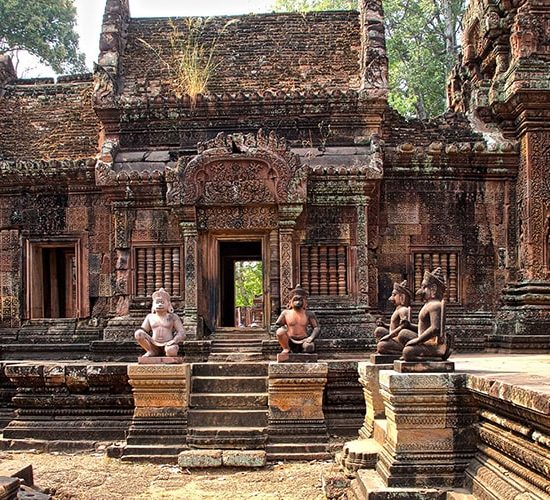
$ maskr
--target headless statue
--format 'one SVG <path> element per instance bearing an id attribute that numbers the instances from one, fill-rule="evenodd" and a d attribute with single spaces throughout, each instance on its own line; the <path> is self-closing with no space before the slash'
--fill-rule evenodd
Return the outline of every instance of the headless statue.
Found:
<path id="1" fill-rule="evenodd" d="M 162 288 L 152 294 L 153 303 L 152 306 L 152 312 L 147 315 L 141 326 L 135 333 L 135 338 L 142 348 L 146 350 L 145 357 L 149 357 L 164 356 L 173 357 L 177 356 L 179 348 L 178 344 L 184 340 L 185 336 L 183 325 L 180 319 L 173 311 L 170 295 Z"/>
<path id="2" fill-rule="evenodd" d="M 312 311 L 307 310 L 307 292 L 298 285 L 291 293 L 291 298 L 287 309 L 282 312 L 276 322 L 277 329 L 276 334 L 284 353 L 294 352 L 313 353 L 315 349 L 314 341 L 320 332 L 320 327 L 317 319 L 315 315 Z M 311 328 L 311 333 L 308 335 L 308 328 Z"/>
<path id="3" fill-rule="evenodd" d="M 404 347 L 408 342 L 418 335 L 405 328 L 406 322 L 410 322 L 410 306 L 412 293 L 407 287 L 407 280 L 400 283 L 394 283 L 392 293 L 388 300 L 395 305 L 395 309 L 391 316 L 389 325 L 384 323 L 381 319 L 377 321 L 378 326 L 374 332 L 374 336 L 378 340 L 377 349 L 377 354 L 394 355 L 401 355 Z"/>
<path id="4" fill-rule="evenodd" d="M 408 341 L 403 350 L 402 357 L 405 361 L 439 361 L 448 359 L 451 352 L 451 337 L 445 333 L 445 303 L 443 299 L 446 288 L 445 280 L 442 270 L 438 267 L 432 273 L 426 270 L 420 288 L 416 292 L 417 296 L 422 299 L 425 303 L 419 313 L 417 326 L 405 320 L 403 331 L 416 336 Z"/>

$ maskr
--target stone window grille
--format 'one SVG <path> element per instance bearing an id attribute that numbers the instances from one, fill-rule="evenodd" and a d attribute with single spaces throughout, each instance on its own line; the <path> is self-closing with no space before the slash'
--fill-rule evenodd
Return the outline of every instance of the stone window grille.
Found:
<path id="1" fill-rule="evenodd" d="M 425 270 L 431 271 L 440 266 L 446 279 L 447 288 L 446 286 L 445 300 L 449 303 L 459 304 L 461 302 L 459 281 L 459 252 L 443 250 L 438 252 L 424 251 L 413 252 L 414 272 L 414 292 L 420 287 Z"/>
<path id="2" fill-rule="evenodd" d="M 303 288 L 308 291 L 310 295 L 323 295 L 342 296 L 348 294 L 347 275 L 347 247 L 343 245 L 334 246 L 300 246 L 300 283 Z"/>
<path id="3" fill-rule="evenodd" d="M 181 297 L 181 249 L 177 246 L 171 247 L 143 247 L 134 249 L 135 263 L 135 295 L 139 297 L 148 297 L 156 290 L 162 287 L 173 297 Z"/>

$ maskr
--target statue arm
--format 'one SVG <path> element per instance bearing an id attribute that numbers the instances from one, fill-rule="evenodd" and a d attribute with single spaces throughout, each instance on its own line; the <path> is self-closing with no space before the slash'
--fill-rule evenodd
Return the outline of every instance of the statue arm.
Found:
<path id="1" fill-rule="evenodd" d="M 392 330 L 390 328 L 389 334 L 381 340 L 387 340 L 391 339 L 395 337 L 405 328 L 408 323 L 411 327 L 415 326 L 410 323 L 409 318 L 409 307 L 400 307 L 399 312 L 398 310 L 399 318 L 400 322 L 396 328 Z"/>
<path id="2" fill-rule="evenodd" d="M 275 326 L 278 327 L 286 326 L 287 325 L 286 320 L 286 310 L 282 312 L 281 313 L 275 322 Z"/>
<path id="3" fill-rule="evenodd" d="M 308 338 L 311 342 L 312 341 L 319 335 L 320 331 L 320 326 L 315 314 L 315 313 L 308 311 L 307 312 L 308 316 L 309 324 L 312 328 L 312 332 L 309 336 Z"/>
<path id="4" fill-rule="evenodd" d="M 441 311 L 439 308 L 429 312 L 430 320 L 430 326 L 420 334 L 417 338 L 409 341 L 415 344 L 419 344 L 424 343 L 432 338 L 437 337 L 440 333 L 441 315 Z"/>
<path id="5" fill-rule="evenodd" d="M 174 318 L 174 322 L 173 327 L 176 333 L 173 339 L 165 345 L 172 345 L 177 344 L 185 340 L 185 333 L 182 321 L 176 314 L 172 313 Z"/>
<path id="6" fill-rule="evenodd" d="M 149 313 L 144 320 L 141 326 L 141 330 L 145 331 L 147 333 L 151 333 L 152 329 L 149 319 Z"/>

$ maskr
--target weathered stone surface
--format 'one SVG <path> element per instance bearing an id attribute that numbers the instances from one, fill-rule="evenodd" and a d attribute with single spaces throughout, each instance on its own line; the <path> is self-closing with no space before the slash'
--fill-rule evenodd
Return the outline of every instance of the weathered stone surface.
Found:
<path id="1" fill-rule="evenodd" d="M 357 473 L 357 479 L 353 480 L 351 484 L 351 489 L 356 499 L 367 500 L 445 500 L 447 497 L 447 491 L 435 488 L 396 487 L 390 487 L 386 486 L 374 470 L 359 470 Z"/>
<path id="2" fill-rule="evenodd" d="M 457 487 L 462 485 L 464 472 L 475 452 L 475 437 L 473 426 L 477 419 L 476 408 L 472 397 L 466 388 L 466 374 L 430 373 L 399 373 L 390 370 L 381 372 L 379 376 L 381 393 L 384 400 L 387 423 L 384 442 L 376 468 L 387 486 L 412 487 Z"/>
<path id="3" fill-rule="evenodd" d="M 0 498 L 7 500 L 15 500 L 19 488 L 20 480 L 17 478 L 8 477 L 4 477 L 0 476 Z"/>
<path id="4" fill-rule="evenodd" d="M 12 403 L 18 410 L 15 417 L 4 430 L 4 438 L 12 440 L 33 439 L 50 441 L 61 440 L 68 442 L 74 442 L 123 439 L 133 411 L 133 402 L 126 372 L 126 365 L 116 364 L 107 365 L 99 364 L 20 363 L 7 365 L 5 371 L 6 375 L 18 389 Z"/>
<path id="5" fill-rule="evenodd" d="M 183 469 L 196 468 L 201 468 L 218 467 L 222 466 L 222 450 L 215 450 L 203 449 L 201 450 L 188 450 L 181 452 L 178 456 L 178 466 Z"/>
<path id="6" fill-rule="evenodd" d="M 277 353 L 277 363 L 316 363 L 318 360 L 318 355 L 314 353 L 309 354 L 303 353 L 294 353 L 288 352 L 290 353 Z"/>
<path id="7" fill-rule="evenodd" d="M 262 450 L 222 450 L 222 465 L 229 467 L 263 467 L 266 463 L 266 452 Z"/>
<path id="8" fill-rule="evenodd" d="M 290 458 L 296 459 L 323 458 L 327 456 L 326 442 L 327 438 L 327 429 L 323 412 L 323 393 L 327 378 L 328 367 L 326 363 L 270 363 L 268 370 L 268 403 L 269 407 L 268 420 L 268 459 L 279 459 L 286 455 Z"/>
<path id="9" fill-rule="evenodd" d="M 190 364 L 130 364 L 128 368 L 129 381 L 133 388 L 135 408 L 128 434 L 122 458 L 126 460 L 133 460 L 146 458 L 155 459 L 168 456 L 174 458 L 186 447 L 187 424 L 190 384 Z"/>
<path id="10" fill-rule="evenodd" d="M 382 370 L 391 370 L 394 364 L 374 364 L 371 362 L 360 362 L 358 365 L 359 381 L 363 389 L 366 410 L 362 426 L 359 430 L 359 436 L 366 439 L 373 436 L 374 426 L 375 419 L 384 418 L 385 414 L 384 402 L 380 393 L 379 375 Z"/>
<path id="11" fill-rule="evenodd" d="M 396 360 L 393 364 L 393 369 L 399 373 L 432 373 L 441 372 L 445 373 L 454 371 L 455 366 L 453 362 L 445 361 L 432 361 L 410 362 L 400 360 Z"/>
<path id="12" fill-rule="evenodd" d="M 359 439 L 347 442 L 345 444 L 339 458 L 339 462 L 346 474 L 352 477 L 354 476 L 356 471 L 360 469 L 374 469 L 375 466 L 378 459 L 378 454 L 382 446 L 371 437 L 370 439 Z"/>
<path id="13" fill-rule="evenodd" d="M 180 364 L 184 362 L 184 358 L 175 356 L 170 357 L 168 356 L 158 356 L 160 357 L 152 356 L 139 356 L 138 359 L 138 364 Z"/>

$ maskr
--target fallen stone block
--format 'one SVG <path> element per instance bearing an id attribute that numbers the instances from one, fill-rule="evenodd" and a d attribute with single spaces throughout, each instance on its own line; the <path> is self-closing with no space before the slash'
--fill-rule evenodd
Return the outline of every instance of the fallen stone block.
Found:
<path id="1" fill-rule="evenodd" d="M 223 450 L 222 457 L 223 465 L 229 467 L 263 467 L 266 463 L 266 452 L 262 450 Z"/>
<path id="2" fill-rule="evenodd" d="M 194 468 L 199 468 L 218 467 L 222 466 L 222 450 L 211 450 L 203 449 L 201 450 L 188 450 L 181 452 L 178 456 L 178 466 L 183 469 Z"/>

